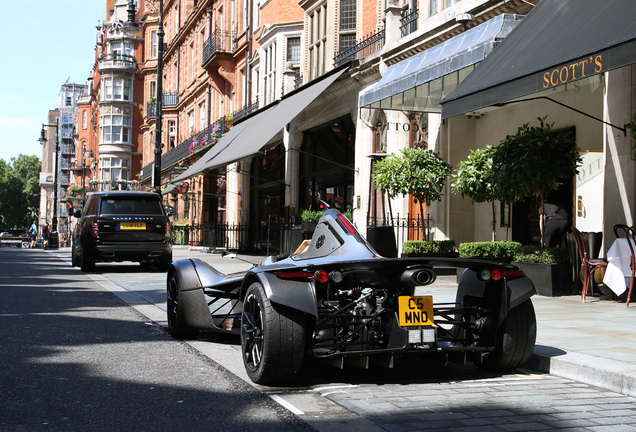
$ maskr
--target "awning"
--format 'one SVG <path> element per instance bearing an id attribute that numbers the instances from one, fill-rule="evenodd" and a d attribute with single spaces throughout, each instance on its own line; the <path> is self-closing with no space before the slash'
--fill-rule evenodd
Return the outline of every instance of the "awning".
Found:
<path id="1" fill-rule="evenodd" d="M 454 92 L 441 101 L 443 119 L 491 106 L 530 94 L 572 82 L 631 64 L 636 62 L 636 2 L 629 0 L 542 0 L 510 34 L 457 88 Z"/>
<path id="2" fill-rule="evenodd" d="M 171 181 L 172 184 L 177 184 L 185 180 L 200 174 L 206 170 L 206 165 L 210 160 L 214 156 L 219 152 L 214 149 L 220 148 L 224 148 L 235 142 L 238 136 L 246 129 L 253 126 L 257 121 L 258 116 L 272 109 L 273 107 L 272 107 L 235 125 L 224 135 L 219 140 L 215 145 L 211 148 L 184 172 Z"/>
<path id="3" fill-rule="evenodd" d="M 299 114 L 325 90 L 339 78 L 349 67 L 343 67 L 326 74 L 314 83 L 289 94 L 285 96 L 275 105 L 236 125 L 225 135 L 198 161 L 185 172 L 171 182 L 179 182 L 208 170 L 227 165 L 258 153 L 262 149 L 295 117 Z"/>
<path id="4" fill-rule="evenodd" d="M 440 111 L 439 100 L 446 94 L 450 94 L 457 86 L 472 70 L 474 65 L 484 59 L 511 31 L 523 18 L 522 16 L 505 14 L 496 17 L 410 58 L 390 66 L 380 81 L 369 91 L 360 97 L 360 105 L 364 107 L 416 111 Z"/>
<path id="5" fill-rule="evenodd" d="M 172 183 L 174 184 L 169 184 L 167 187 L 162 190 L 162 195 L 164 195 L 171 192 L 178 184 L 176 183 Z"/>

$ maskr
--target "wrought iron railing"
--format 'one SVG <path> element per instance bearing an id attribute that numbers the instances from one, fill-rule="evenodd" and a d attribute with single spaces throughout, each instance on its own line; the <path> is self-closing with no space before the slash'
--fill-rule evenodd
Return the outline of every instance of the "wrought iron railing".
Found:
<path id="1" fill-rule="evenodd" d="M 224 135 L 227 131 L 227 120 L 225 116 L 223 116 L 204 130 L 190 137 L 182 142 L 173 149 L 162 155 L 161 160 L 162 167 L 167 168 L 180 161 L 191 154 L 192 154 L 190 147 L 194 141 L 201 143 L 204 137 L 209 137 L 211 133 L 216 130 L 216 134 Z M 151 176 L 152 172 L 152 162 L 142 168 L 142 173 L 141 180 L 145 180 Z"/>
<path id="2" fill-rule="evenodd" d="M 298 71 L 295 76 L 294 85 L 294 89 L 296 89 L 302 86 L 303 84 L 303 75 Z"/>
<path id="3" fill-rule="evenodd" d="M 258 110 L 259 106 L 258 96 L 254 102 L 233 113 L 233 121 L 235 122 L 244 117 Z"/>
<path id="4" fill-rule="evenodd" d="M 134 56 L 123 54 L 111 53 L 100 56 L 99 61 L 100 69 L 105 68 L 112 67 L 131 68 L 135 68 L 135 61 Z"/>
<path id="5" fill-rule="evenodd" d="M 358 59 L 359 60 L 363 59 L 369 55 L 378 51 L 383 48 L 385 37 L 385 31 L 384 29 L 370 35 L 355 45 L 339 52 L 334 57 L 334 66 L 337 67 L 350 61 Z"/>
<path id="6" fill-rule="evenodd" d="M 401 25 L 400 28 L 401 33 L 401 37 L 411 34 L 417 30 L 417 25 L 419 16 L 418 9 L 411 10 L 407 9 L 402 12 L 402 17 L 400 20 Z"/>
<path id="7" fill-rule="evenodd" d="M 382 217 L 367 217 L 367 227 L 381 227 L 390 226 L 394 228 L 396 240 L 396 244 L 398 247 L 408 240 L 426 240 L 430 239 L 431 231 L 431 227 L 430 214 L 425 218 L 421 216 L 415 217 L 408 215 L 405 217 L 400 217 L 398 213 L 397 218 L 390 215 L 386 215 Z"/>
<path id="8" fill-rule="evenodd" d="M 255 253 L 265 255 L 287 256 L 293 253 L 305 238 L 311 238 L 311 232 L 304 231 L 302 223 L 294 219 L 270 218 L 260 225 L 220 223 L 216 224 L 208 223 L 180 226 L 176 225 L 172 226 L 172 239 L 174 244 L 220 249 L 234 250 L 244 253 Z M 430 237 L 430 218 L 403 218 L 398 217 L 386 219 L 369 218 L 368 228 L 387 227 L 393 227 L 395 233 L 397 250 L 405 240 L 421 240 Z M 367 234 L 365 230 L 360 229 L 363 235 Z"/>
<path id="9" fill-rule="evenodd" d="M 236 41 L 235 32 L 227 31 L 221 31 L 216 28 L 204 43 L 202 54 L 202 63 L 204 64 L 215 54 L 219 52 L 227 52 L 229 53 L 233 52 Z"/>
<path id="10" fill-rule="evenodd" d="M 163 107 L 167 107 L 176 106 L 179 100 L 178 93 L 174 92 L 169 93 L 164 93 L 162 101 Z M 152 100 L 154 101 L 149 102 L 147 106 L 146 113 L 146 117 L 151 118 L 156 117 L 157 111 L 157 104 L 156 100 Z"/>
<path id="11" fill-rule="evenodd" d="M 65 153 L 75 153 L 75 149 L 74 145 L 70 145 L 66 144 L 68 145 L 60 145 L 59 148 L 60 152 Z"/>

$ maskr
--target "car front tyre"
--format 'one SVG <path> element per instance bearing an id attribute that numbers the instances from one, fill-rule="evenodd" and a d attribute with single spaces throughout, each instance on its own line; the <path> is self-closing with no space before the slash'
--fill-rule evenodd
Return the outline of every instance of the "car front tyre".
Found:
<path id="1" fill-rule="evenodd" d="M 185 322 L 184 313 L 184 309 L 182 301 L 182 293 L 180 287 L 180 283 L 178 275 L 176 271 L 172 271 L 168 276 L 167 289 L 167 310 L 168 330 L 171 336 L 180 339 L 191 339 L 197 334 L 198 330 L 195 328 L 188 326 Z"/>
<path id="2" fill-rule="evenodd" d="M 527 299 L 526 301 L 508 311 L 507 315 L 498 330 L 495 349 L 484 360 L 480 367 L 488 370 L 499 371 L 510 370 L 523 366 L 530 358 L 534 349 L 536 338 L 536 318 L 534 309 L 531 300 Z"/>
<path id="3" fill-rule="evenodd" d="M 256 281 L 250 285 L 244 299 L 241 320 L 241 351 L 246 372 L 252 381 L 258 384 L 277 384 L 291 379 L 300 371 L 304 359 L 305 331 L 302 312 L 282 305 L 272 304 L 266 295 L 262 285 Z"/>

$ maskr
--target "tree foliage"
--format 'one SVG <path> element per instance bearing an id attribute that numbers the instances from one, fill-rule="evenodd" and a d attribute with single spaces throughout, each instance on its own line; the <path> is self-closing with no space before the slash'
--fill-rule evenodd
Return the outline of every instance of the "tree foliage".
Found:
<path id="1" fill-rule="evenodd" d="M 443 160 L 439 154 L 431 150 L 405 148 L 398 154 L 392 154 L 376 163 L 373 178 L 376 184 L 392 199 L 398 196 L 404 196 L 410 194 L 414 199 L 416 203 L 422 203 L 441 200 L 443 187 L 451 172 L 451 166 Z"/>
<path id="2" fill-rule="evenodd" d="M 462 197 L 470 197 L 473 203 L 480 203 L 487 202 L 491 203 L 492 211 L 492 241 L 496 240 L 496 216 L 495 201 L 498 197 L 493 168 L 493 160 L 496 149 L 490 145 L 483 148 L 471 150 L 470 154 L 466 160 L 459 162 L 456 172 L 453 177 L 452 189 L 455 194 L 461 194 Z"/>
<path id="3" fill-rule="evenodd" d="M 0 223 L 7 228 L 16 228 L 28 226 L 31 221 L 26 217 L 34 211 L 37 213 L 39 205 L 39 174 L 41 170 L 41 164 L 40 159 L 34 156 L 20 155 L 16 158 L 11 158 L 10 164 L 0 158 L 0 215 L 2 216 Z"/>

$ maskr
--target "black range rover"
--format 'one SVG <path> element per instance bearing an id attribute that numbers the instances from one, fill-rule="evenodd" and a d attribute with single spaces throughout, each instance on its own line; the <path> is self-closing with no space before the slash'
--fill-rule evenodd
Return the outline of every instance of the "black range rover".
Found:
<path id="1" fill-rule="evenodd" d="M 93 270 L 96 262 L 131 261 L 139 262 L 143 265 L 156 264 L 161 271 L 166 271 L 172 261 L 172 252 L 169 216 L 158 194 L 150 192 L 110 191 L 93 193 L 89 196 L 83 209 L 73 213 L 78 220 L 73 233 L 72 252 L 72 265 L 81 267 L 84 272 Z"/>

